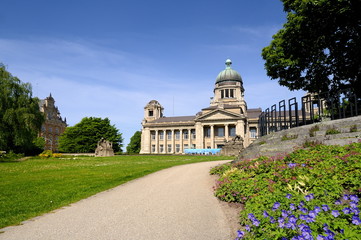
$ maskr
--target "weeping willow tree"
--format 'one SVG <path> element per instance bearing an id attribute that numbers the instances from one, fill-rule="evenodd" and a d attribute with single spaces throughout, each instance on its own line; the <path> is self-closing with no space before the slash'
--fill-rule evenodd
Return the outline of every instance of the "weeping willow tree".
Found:
<path id="1" fill-rule="evenodd" d="M 17 153 L 32 153 L 40 147 L 37 143 L 39 143 L 38 134 L 44 119 L 43 115 L 39 109 L 39 99 L 32 97 L 32 89 L 30 84 L 21 82 L 18 78 L 13 76 L 8 72 L 3 64 L 0 64 L 0 150 L 5 151 L 13 151 Z"/>

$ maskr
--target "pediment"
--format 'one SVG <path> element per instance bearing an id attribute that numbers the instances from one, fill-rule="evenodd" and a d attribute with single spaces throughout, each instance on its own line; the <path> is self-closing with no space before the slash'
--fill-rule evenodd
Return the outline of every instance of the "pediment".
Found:
<path id="1" fill-rule="evenodd" d="M 234 119 L 238 119 L 242 117 L 242 115 L 236 113 L 221 109 L 216 109 L 212 111 L 205 114 L 201 115 L 194 120 L 196 121 L 215 120 L 221 120 Z"/>

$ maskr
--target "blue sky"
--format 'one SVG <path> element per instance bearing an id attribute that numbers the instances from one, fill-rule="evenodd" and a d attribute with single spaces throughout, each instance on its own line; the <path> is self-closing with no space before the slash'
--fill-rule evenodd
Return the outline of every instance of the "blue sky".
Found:
<path id="1" fill-rule="evenodd" d="M 48 0 L 2 0 L 0 15 L 0 60 L 14 76 L 33 85 L 33 95 L 42 99 L 52 93 L 62 116 L 67 118 L 68 123 L 71 127 L 85 117 L 108 117 L 123 135 L 125 147 L 136 130 L 140 130 L 144 107 L 152 98 L 157 100 L 165 107 L 164 116 L 177 116 L 194 115 L 203 108 L 208 107 L 218 73 L 224 69 L 224 63 L 227 58 L 232 59 L 234 69 L 240 73 L 243 79 L 245 90 L 245 98 L 249 108 L 260 107 L 264 109 L 283 99 L 302 96 L 304 92 L 291 92 L 267 76 L 261 54 L 262 48 L 269 44 L 273 36 L 287 20 L 280 0 L 192 0 L 173 1 L 157 0 L 150 1 L 142 0 L 64 0 L 60 1 Z"/>

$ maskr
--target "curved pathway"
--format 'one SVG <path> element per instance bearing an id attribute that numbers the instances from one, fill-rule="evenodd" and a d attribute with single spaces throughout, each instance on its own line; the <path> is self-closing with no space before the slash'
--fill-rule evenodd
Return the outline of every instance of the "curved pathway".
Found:
<path id="1" fill-rule="evenodd" d="M 233 235 L 225 213 L 222 209 L 220 202 L 213 196 L 212 188 L 214 184 L 214 178 L 209 175 L 210 168 L 227 161 L 216 161 L 191 164 L 174 167 L 160 171 L 130 182 L 80 201 L 69 206 L 30 220 L 18 226 L 13 226 L 1 229 L 0 239 L 15 240 L 69 240 L 79 240 L 124 239 L 128 240 L 135 239 L 157 240 L 168 239 L 185 239 L 205 239 L 209 240 L 228 239 Z"/>

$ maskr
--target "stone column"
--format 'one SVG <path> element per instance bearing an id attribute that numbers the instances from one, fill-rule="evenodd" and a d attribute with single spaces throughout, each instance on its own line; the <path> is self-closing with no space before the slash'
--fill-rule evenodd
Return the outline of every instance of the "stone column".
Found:
<path id="1" fill-rule="evenodd" d="M 211 149 L 214 149 L 215 148 L 214 143 L 214 125 L 210 125 L 211 129 L 210 128 L 211 140 Z"/>
<path id="2" fill-rule="evenodd" d="M 172 134 L 172 146 L 171 153 L 174 154 L 175 152 L 175 138 L 174 131 L 175 133 L 174 129 L 171 130 Z"/>
<path id="3" fill-rule="evenodd" d="M 196 126 L 195 130 L 196 136 L 196 148 L 201 149 L 203 148 L 203 127 L 201 123 L 199 122 L 197 122 L 195 128 Z"/>
<path id="4" fill-rule="evenodd" d="M 178 130 L 180 131 L 180 153 L 183 153 L 183 131 L 182 133 L 183 129 Z"/>
<path id="5" fill-rule="evenodd" d="M 155 152 L 153 153 L 159 153 L 159 137 L 158 130 L 155 130 L 155 141 L 156 139 L 155 144 Z"/>
<path id="6" fill-rule="evenodd" d="M 229 138 L 229 133 L 228 124 L 225 124 L 225 136 L 227 142 Z"/>
<path id="7" fill-rule="evenodd" d="M 188 129 L 188 135 L 189 139 L 187 140 L 189 140 L 188 145 L 188 149 L 191 149 L 192 139 L 191 129 Z"/>
<path id="8" fill-rule="evenodd" d="M 164 132 L 163 135 L 164 135 L 163 138 L 163 153 L 167 153 L 167 131 L 166 130 L 162 131 Z"/>

